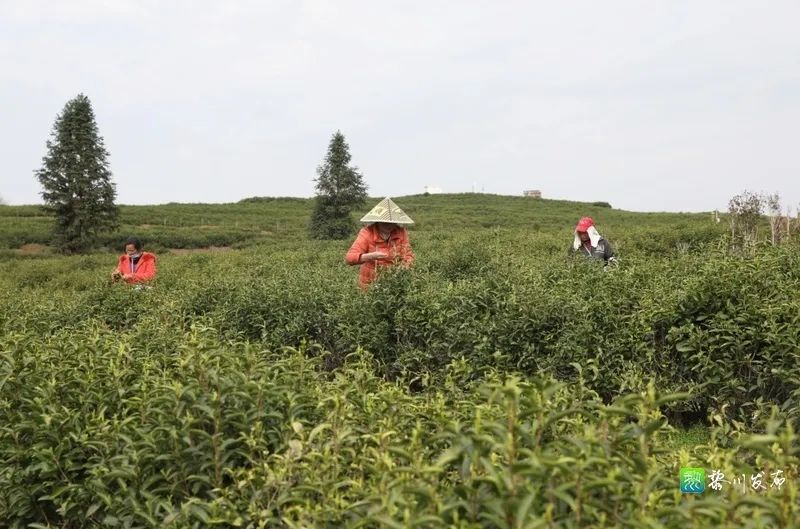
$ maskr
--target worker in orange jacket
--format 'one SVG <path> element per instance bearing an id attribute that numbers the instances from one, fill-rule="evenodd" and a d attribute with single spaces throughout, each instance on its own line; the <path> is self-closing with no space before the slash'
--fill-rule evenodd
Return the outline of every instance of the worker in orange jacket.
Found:
<path id="1" fill-rule="evenodd" d="M 398 264 L 408 266 L 414 261 L 414 255 L 410 244 L 407 229 L 403 226 L 413 224 L 413 220 L 400 209 L 388 196 L 372 209 L 361 221 L 369 224 L 360 230 L 356 239 L 346 254 L 345 262 L 350 265 L 361 265 L 359 276 L 359 285 L 363 290 L 376 278 L 379 267 L 383 267 Z"/>
<path id="2" fill-rule="evenodd" d="M 151 253 L 141 251 L 142 245 L 140 240 L 134 236 L 127 239 L 124 248 L 126 253 L 119 257 L 118 266 L 111 274 L 112 281 L 124 281 L 130 284 L 134 284 L 146 282 L 152 280 L 156 274 L 156 256 Z"/>

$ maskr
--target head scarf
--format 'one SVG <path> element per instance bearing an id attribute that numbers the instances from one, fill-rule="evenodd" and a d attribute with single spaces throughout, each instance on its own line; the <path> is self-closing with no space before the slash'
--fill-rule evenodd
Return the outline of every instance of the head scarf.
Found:
<path id="1" fill-rule="evenodd" d="M 592 247 L 596 247 L 601 237 L 594 225 L 594 220 L 590 217 L 582 217 L 576 226 L 574 234 L 573 249 L 577 250 L 581 247 L 583 243 L 580 238 L 579 233 L 584 232 L 588 234 L 590 241 Z"/>

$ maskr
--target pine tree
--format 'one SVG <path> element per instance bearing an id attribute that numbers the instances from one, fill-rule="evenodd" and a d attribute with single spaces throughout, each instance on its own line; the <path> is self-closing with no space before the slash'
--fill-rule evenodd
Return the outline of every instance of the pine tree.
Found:
<path id="1" fill-rule="evenodd" d="M 311 237 L 321 239 L 342 239 L 352 235 L 354 223 L 350 213 L 356 208 L 365 205 L 367 187 L 356 167 L 350 167 L 351 156 L 344 135 L 338 130 L 332 137 L 323 165 L 317 168 L 318 177 L 315 181 L 316 185 L 317 197 L 310 224 Z"/>
<path id="2" fill-rule="evenodd" d="M 55 215 L 56 221 L 54 232 L 56 245 L 65 253 L 79 252 L 88 249 L 94 244 L 99 233 L 114 230 L 117 226 L 118 211 L 115 204 L 116 192 L 108 162 L 109 154 L 98 131 L 90 101 L 85 95 L 80 94 L 66 104 L 61 114 L 57 117 L 47 144 L 48 153 L 43 159 L 43 166 L 35 173 L 43 188 L 42 195 L 46 210 Z"/>

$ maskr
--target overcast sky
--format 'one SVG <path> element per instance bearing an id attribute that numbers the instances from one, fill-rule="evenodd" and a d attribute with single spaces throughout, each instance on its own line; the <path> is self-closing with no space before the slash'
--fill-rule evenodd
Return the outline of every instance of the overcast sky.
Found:
<path id="1" fill-rule="evenodd" d="M 55 117 L 69 99 L 82 92 L 91 99 L 110 157 L 119 203 L 228 202 L 251 196 L 313 196 L 315 175 L 333 131 L 342 130 L 373 197 L 422 193 L 426 184 L 450 192 L 481 191 L 519 196 L 524 189 L 541 189 L 545 198 L 609 201 L 616 208 L 645 211 L 703 211 L 726 207 L 729 197 L 746 189 L 780 193 L 793 207 L 800 203 L 800 11 L 799 1 L 453 1 L 168 1 L 100 0 L 72 1 L 0 0 L 0 196 L 10 204 L 38 203 L 40 188 L 32 172 L 39 167 Z"/>

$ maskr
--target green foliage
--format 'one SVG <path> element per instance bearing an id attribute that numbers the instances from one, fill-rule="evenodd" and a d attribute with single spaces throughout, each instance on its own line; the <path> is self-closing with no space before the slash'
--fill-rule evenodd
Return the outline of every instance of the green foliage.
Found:
<path id="1" fill-rule="evenodd" d="M 351 235 L 354 229 L 354 224 L 351 214 L 354 209 L 363 205 L 365 201 L 367 187 L 363 181 L 363 177 L 356 168 L 349 165 L 351 158 L 348 145 L 343 134 L 338 130 L 331 139 L 324 163 L 317 170 L 318 177 L 315 181 L 317 194 L 310 223 L 310 234 L 313 239 L 343 239 Z"/>
<path id="2" fill-rule="evenodd" d="M 606 404 L 579 382 L 565 386 L 545 377 L 522 380 L 490 370 L 481 382 L 464 381 L 472 367 L 463 359 L 446 366 L 444 382 L 413 395 L 374 374 L 374 359 L 360 350 L 348 355 L 339 370 L 328 374 L 311 350 L 284 348 L 279 354 L 243 341 L 220 340 L 213 329 L 199 322 L 178 333 L 173 343 L 158 343 L 166 323 L 143 319 L 134 329 L 113 333 L 95 325 L 53 334 L 49 339 L 30 332 L 5 333 L 0 339 L 5 354 L 0 361 L 3 405 L 0 409 L 0 514 L 6 526 L 203 527 L 213 525 L 240 527 L 491 527 L 682 526 L 690 518 L 695 527 L 755 527 L 753 519 L 767 526 L 786 527 L 799 515 L 797 502 L 798 436 L 772 412 L 759 435 L 734 435 L 727 450 L 708 443 L 674 453 L 665 443 L 673 434 L 660 410 L 663 403 L 683 399 L 681 395 L 658 393 L 652 385 Z M 781 491 L 771 490 L 753 498 L 731 489 L 695 499 L 682 496 L 677 489 L 678 468 L 699 461 L 730 476 L 755 469 L 782 469 L 788 478 Z"/>
<path id="3" fill-rule="evenodd" d="M 759 246 L 751 258 L 732 258 L 714 223 L 690 216 L 639 215 L 606 209 L 600 226 L 625 257 L 613 271 L 566 255 L 577 205 L 541 201 L 529 212 L 530 202 L 489 196 L 474 204 L 478 217 L 459 217 L 458 196 L 406 198 L 421 226 L 411 233 L 416 259 L 413 269 L 390 268 L 364 293 L 357 288 L 357 270 L 341 262 L 349 241 L 307 241 L 302 222 L 290 223 L 282 232 L 242 242 L 250 248 L 220 253 L 160 254 L 158 284 L 146 292 L 107 282 L 116 255 L 6 257 L 0 279 L 0 518 L 2 527 L 535 527 L 792 527 L 798 517 L 800 394 L 799 247 Z M 307 215 L 310 202 L 252 200 L 233 205 L 122 207 L 123 219 L 157 241 L 176 241 L 210 224 L 225 233 L 231 216 L 261 228 Z M 730 486 L 695 497 L 678 492 L 678 471 L 683 466 L 699 466 L 731 476 L 783 470 L 786 480 L 781 489 L 744 493 Z M 24 208 L 4 220 L 37 219 L 35 209 Z M 485 230 L 479 225 L 495 217 L 499 225 Z"/>
<path id="4" fill-rule="evenodd" d="M 56 244 L 62 252 L 68 253 L 84 251 L 94 244 L 99 233 L 110 231 L 117 227 L 117 209 L 114 203 L 116 193 L 102 137 L 98 133 L 98 129 L 89 99 L 81 93 L 67 103 L 55 123 L 51 134 L 52 140 L 47 141 L 48 154 L 43 158 L 43 166 L 35 173 L 43 188 L 42 196 L 47 211 L 55 216 L 56 222 L 54 231 Z"/>
<path id="5" fill-rule="evenodd" d="M 610 208 L 612 207 L 609 202 L 603 201 L 595 201 L 597 202 L 592 202 L 592 205 L 598 207 L 606 208 Z"/>
<path id="6" fill-rule="evenodd" d="M 186 321 L 207 317 L 223 335 L 260 342 L 271 349 L 314 343 L 328 354 L 328 365 L 337 366 L 348 353 L 360 348 L 372 352 L 384 376 L 440 381 L 443 367 L 464 356 L 478 373 L 491 367 L 531 375 L 544 372 L 564 381 L 577 381 L 579 365 L 586 385 L 606 400 L 626 391 L 640 391 L 651 377 L 662 391 L 692 391 L 692 399 L 669 406 L 670 416 L 719 414 L 748 426 L 759 401 L 782 406 L 797 391 L 800 371 L 793 353 L 800 343 L 797 291 L 800 284 L 796 247 L 765 248 L 752 260 L 733 259 L 711 250 L 682 254 L 653 255 L 630 251 L 619 269 L 608 271 L 581 260 L 566 259 L 559 237 L 510 230 L 470 234 L 417 233 L 412 240 L 418 258 L 412 271 L 397 269 L 384 275 L 364 296 L 356 289 L 356 270 L 341 263 L 345 244 L 302 241 L 237 252 L 159 256 L 158 290 L 139 297 L 125 289 L 111 289 L 104 282 L 116 258 L 99 254 L 90 257 L 7 260 L 2 287 L 9 292 L 29 292 L 9 300 L 7 321 L 47 329 L 53 326 L 79 326 L 92 319 L 114 330 L 136 325 L 143 311 Z M 41 290 L 51 302 L 36 301 Z"/>
<path id="7" fill-rule="evenodd" d="M 403 209 L 416 220 L 412 233 L 494 229 L 520 230 L 562 235 L 559 251 L 564 250 L 576 220 L 585 214 L 592 215 L 615 246 L 634 244 L 655 253 L 673 253 L 679 244 L 687 243 L 693 253 L 708 241 L 716 241 L 727 232 L 725 226 L 710 223 L 705 214 L 637 213 L 595 207 L 589 204 L 541 199 L 534 202 L 521 197 L 470 194 L 458 195 L 440 195 L 402 197 Z M 118 231 L 101 236 L 100 245 L 116 249 L 129 233 L 138 233 L 148 241 L 148 247 L 175 248 L 202 248 L 212 246 L 228 246 L 245 247 L 307 238 L 309 221 L 316 199 L 253 197 L 234 204 L 172 204 L 153 206 L 119 206 L 120 226 Z M 0 208 L 0 249 L 16 249 L 28 243 L 47 244 L 50 240 L 51 219 L 38 206 L 6 206 Z M 348 238 L 356 232 L 347 233 Z"/>

